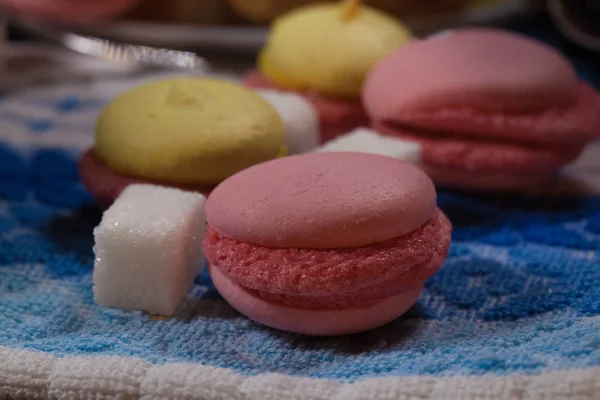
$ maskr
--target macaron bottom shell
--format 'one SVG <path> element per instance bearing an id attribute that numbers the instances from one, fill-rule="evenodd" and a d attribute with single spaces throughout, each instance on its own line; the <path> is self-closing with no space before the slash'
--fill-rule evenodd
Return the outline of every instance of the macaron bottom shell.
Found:
<path id="1" fill-rule="evenodd" d="M 208 270 L 216 288 L 226 301 L 235 309 L 252 320 L 275 329 L 296 333 L 315 336 L 329 336 L 342 335 L 362 332 L 382 326 L 396 319 L 407 311 L 415 304 L 423 290 L 422 286 L 386 299 L 363 308 L 356 308 L 340 310 L 311 310 L 292 308 L 272 303 L 253 295 L 245 289 L 228 278 L 217 268 L 209 264 Z"/>
<path id="2" fill-rule="evenodd" d="M 320 129 L 321 143 L 324 143 L 361 126 L 367 126 L 369 120 L 359 99 L 354 100 L 344 99 L 339 99 L 321 95 L 312 92 L 302 93 L 318 112 L 320 123 Z M 259 89 L 269 89 L 283 91 L 293 91 L 293 90 L 281 87 L 270 81 L 262 74 L 257 71 L 250 71 L 244 76 L 243 81 L 246 86 Z"/>
<path id="3" fill-rule="evenodd" d="M 207 185 L 189 186 L 185 186 L 160 182 L 152 182 L 142 179 L 123 175 L 113 170 L 104 163 L 95 153 L 93 148 L 86 151 L 79 160 L 78 165 L 78 169 L 81 180 L 84 186 L 92 196 L 97 205 L 101 208 L 106 209 L 112 204 L 126 187 L 132 184 L 145 183 L 152 183 L 165 186 L 174 187 L 185 190 L 194 191 L 198 192 L 206 196 L 210 193 L 214 186 Z"/>

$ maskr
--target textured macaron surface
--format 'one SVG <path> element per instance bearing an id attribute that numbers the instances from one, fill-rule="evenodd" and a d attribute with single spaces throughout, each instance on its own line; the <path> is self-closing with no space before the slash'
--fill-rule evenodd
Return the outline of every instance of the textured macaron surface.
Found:
<path id="1" fill-rule="evenodd" d="M 214 184 L 247 167 L 277 157 L 281 152 L 283 145 L 283 124 L 276 110 L 259 95 L 238 84 L 221 80 L 201 78 L 176 78 L 151 82 L 132 89 L 113 100 L 102 113 L 97 124 L 95 149 L 97 156 L 118 173 L 160 182 L 183 184 Z"/>
<path id="2" fill-rule="evenodd" d="M 576 73 L 567 59 L 551 48 L 534 40 L 507 31 L 480 28 L 457 30 L 445 36 L 416 41 L 404 46 L 376 66 L 369 75 L 364 86 L 363 99 L 370 114 L 377 119 L 386 119 L 410 111 L 426 109 L 436 109 L 457 105 L 479 109 L 522 112 L 549 108 L 571 103 L 575 99 L 578 83 Z"/>
<path id="3" fill-rule="evenodd" d="M 206 205 L 207 221 L 215 231 L 227 237 L 251 244 L 270 247 L 312 248 L 320 249 L 364 246 L 389 240 L 413 231 L 430 219 L 436 208 L 436 193 L 430 178 L 422 171 L 411 164 L 388 157 L 361 153 L 312 153 L 282 158 L 257 165 L 236 174 L 220 184 L 210 195 Z"/>
<path id="4" fill-rule="evenodd" d="M 379 243 L 354 248 L 324 249 L 289 248 L 274 248 L 250 244 L 221 235 L 208 225 L 204 244 L 205 254 L 210 263 L 236 283 L 260 297 L 273 302 L 299 308 L 342 308 L 363 305 L 416 288 L 435 273 L 442 265 L 449 249 L 451 224 L 439 209 L 423 226 L 408 234 Z"/>

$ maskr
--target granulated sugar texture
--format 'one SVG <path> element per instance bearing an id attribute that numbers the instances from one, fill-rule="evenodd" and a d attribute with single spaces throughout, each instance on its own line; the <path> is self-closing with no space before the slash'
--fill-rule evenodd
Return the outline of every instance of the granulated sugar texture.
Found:
<path id="1" fill-rule="evenodd" d="M 200 194 L 151 185 L 130 185 L 104 214 L 101 223 L 94 231 L 95 242 L 94 299 L 100 306 L 132 310 L 139 310 L 166 316 L 172 315 L 192 285 L 194 278 L 200 274 L 203 262 L 202 243 L 205 228 L 204 209 L 205 198 Z"/>

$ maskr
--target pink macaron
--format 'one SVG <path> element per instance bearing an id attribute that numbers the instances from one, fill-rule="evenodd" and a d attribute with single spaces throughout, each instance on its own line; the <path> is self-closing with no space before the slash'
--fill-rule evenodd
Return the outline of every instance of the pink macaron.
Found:
<path id="1" fill-rule="evenodd" d="M 516 189 L 541 183 L 555 177 L 560 168 L 576 159 L 586 144 L 600 137 L 600 96 L 596 90 L 579 80 L 574 69 L 567 59 L 548 46 L 520 35 L 503 30 L 470 28 L 452 31 L 447 34 L 413 42 L 403 47 L 376 66 L 367 77 L 363 90 L 363 101 L 375 129 L 383 134 L 414 140 L 422 145 L 423 167 L 438 185 L 471 189 Z"/>
<path id="2" fill-rule="evenodd" d="M 312 92 L 301 93 L 312 105 L 315 109 L 319 117 L 319 127 L 321 143 L 325 143 L 339 136 L 347 133 L 359 127 L 368 125 L 369 121 L 361 102 L 359 99 L 344 99 L 331 97 Z M 251 71 L 244 76 L 243 81 L 246 86 L 258 89 L 271 89 L 281 91 L 289 91 L 289 89 L 280 87 L 270 81 L 258 71 Z"/>
<path id="3" fill-rule="evenodd" d="M 417 301 L 426 280 L 438 271 L 447 256 L 451 234 L 451 224 L 436 204 L 436 192 L 432 181 L 424 172 L 410 164 L 388 157 L 363 153 L 311 153 L 278 159 L 251 167 L 229 178 L 214 189 L 206 203 L 207 233 L 204 240 L 204 249 L 213 282 L 224 299 L 240 312 L 256 322 L 281 330 L 311 335 L 338 335 L 360 332 L 381 326 L 401 316 Z"/>
<path id="4" fill-rule="evenodd" d="M 63 20 L 71 22 L 79 22 L 83 20 L 111 17 L 124 13 L 134 6 L 139 0 L 1 0 L 2 4 L 7 7 L 10 11 L 22 13 L 42 18 L 56 20 Z"/>

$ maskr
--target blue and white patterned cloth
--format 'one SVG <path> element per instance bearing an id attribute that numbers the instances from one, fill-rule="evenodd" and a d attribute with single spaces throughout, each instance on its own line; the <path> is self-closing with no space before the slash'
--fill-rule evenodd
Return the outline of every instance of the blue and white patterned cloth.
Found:
<path id="1" fill-rule="evenodd" d="M 169 320 L 155 320 L 142 313 L 103 309 L 94 304 L 92 295 L 93 229 L 102 216 L 78 181 L 76 159 L 81 150 L 92 144 L 94 118 L 107 99 L 139 81 L 121 76 L 98 80 L 82 79 L 73 83 L 14 90 L 0 99 L 0 398 L 43 398 L 320 399 L 485 399 L 600 399 L 600 190 L 600 151 L 594 146 L 571 171 L 571 179 L 587 183 L 587 194 L 471 195 L 441 191 L 438 202 L 454 224 L 452 248 L 444 268 L 427 283 L 423 296 L 407 316 L 379 329 L 359 335 L 335 338 L 314 338 L 284 333 L 260 326 L 239 315 L 221 299 L 206 275 L 201 276 L 179 312 Z"/>

